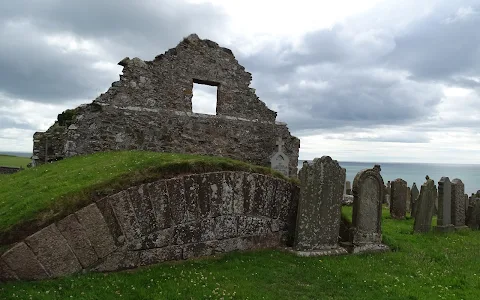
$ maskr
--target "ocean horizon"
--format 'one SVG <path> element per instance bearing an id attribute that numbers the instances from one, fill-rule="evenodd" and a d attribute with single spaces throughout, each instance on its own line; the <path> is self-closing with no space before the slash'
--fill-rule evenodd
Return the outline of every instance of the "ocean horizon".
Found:
<path id="1" fill-rule="evenodd" d="M 385 184 L 389 181 L 393 181 L 398 178 L 405 180 L 410 188 L 415 182 L 419 190 L 424 181 L 427 174 L 438 186 L 438 181 L 443 177 L 449 177 L 450 181 L 456 178 L 461 179 L 465 186 L 465 193 L 470 195 L 480 189 L 480 164 L 458 164 L 444 163 L 440 164 L 436 163 L 411 163 L 375 162 L 346 162 L 339 161 L 340 166 L 346 169 L 346 179 L 353 184 L 353 180 L 357 173 L 364 169 L 372 168 L 376 164 L 381 165 L 381 174 Z M 300 170 L 305 160 L 299 160 L 298 166 L 298 170 Z M 311 160 L 306 161 L 311 162 Z"/>

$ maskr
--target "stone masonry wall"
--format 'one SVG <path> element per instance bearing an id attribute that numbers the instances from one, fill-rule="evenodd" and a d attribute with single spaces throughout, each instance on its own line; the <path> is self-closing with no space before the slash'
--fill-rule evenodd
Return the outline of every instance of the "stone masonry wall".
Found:
<path id="1" fill-rule="evenodd" d="M 190 35 L 175 47 L 158 56 L 152 61 L 144 61 L 138 58 L 126 58 L 119 63 L 124 69 L 119 81 L 113 83 L 111 88 L 90 104 L 81 106 L 73 110 L 72 119 L 68 121 L 69 126 L 64 128 L 60 143 L 51 146 L 51 153 L 60 153 L 63 157 L 100 151 L 134 149 L 215 155 L 234 158 L 266 166 L 270 165 L 270 157 L 276 150 L 276 141 L 280 136 L 285 142 L 284 151 L 290 158 L 290 174 L 297 174 L 299 139 L 292 136 L 284 123 L 276 122 L 276 113 L 268 108 L 256 95 L 254 89 L 249 87 L 252 77 L 238 62 L 231 51 L 209 40 L 201 40 L 195 35 Z M 194 82 L 217 86 L 217 102 L 216 115 L 208 115 L 192 113 L 192 91 Z M 39 157 L 38 163 L 42 163 L 42 141 L 33 146 Z"/>
<path id="2" fill-rule="evenodd" d="M 136 186 L 100 200 L 53 224 L 46 227 L 13 246 L 0 257 L 0 281 L 20 279 L 34 280 L 64 276 L 82 271 L 111 271 L 142 266 L 172 260 L 178 260 L 238 250 L 273 247 L 292 244 L 299 191 L 298 187 L 286 181 L 263 175 L 243 172 L 215 172 L 177 177 Z"/>

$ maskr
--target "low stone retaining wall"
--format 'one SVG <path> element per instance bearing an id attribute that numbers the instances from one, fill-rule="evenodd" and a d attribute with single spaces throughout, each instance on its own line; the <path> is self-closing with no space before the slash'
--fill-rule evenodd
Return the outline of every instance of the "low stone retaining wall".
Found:
<path id="1" fill-rule="evenodd" d="M 100 200 L 35 233 L 15 245 L 0 257 L 0 281 L 20 279 L 33 280 L 58 277 L 84 271 L 113 271 L 147 265 L 172 260 L 178 260 L 239 250 L 274 247 L 293 244 L 299 189 L 296 185 L 268 176 L 242 172 L 217 172 L 184 176 L 136 186 Z"/>
<path id="2" fill-rule="evenodd" d="M 6 167 L 0 166 L 0 174 L 12 174 L 17 172 L 23 169 L 19 168 L 11 167 Z"/>

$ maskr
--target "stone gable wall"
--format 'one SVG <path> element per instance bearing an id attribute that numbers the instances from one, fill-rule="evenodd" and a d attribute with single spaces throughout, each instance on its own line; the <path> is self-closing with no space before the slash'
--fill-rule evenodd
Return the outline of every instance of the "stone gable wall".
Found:
<path id="1" fill-rule="evenodd" d="M 215 172 L 178 177 L 136 186 L 100 200 L 35 233 L 16 244 L 0 257 L 0 281 L 21 279 L 34 280 L 58 277 L 85 271 L 111 271 L 137 267 L 172 260 L 179 260 L 233 251 L 273 247 L 292 244 L 294 231 L 299 192 L 299 188 L 289 182 L 260 174 L 240 172 Z"/>
<path id="2" fill-rule="evenodd" d="M 152 61 L 144 61 L 138 58 L 126 58 L 119 63 L 124 69 L 119 81 L 113 83 L 111 88 L 90 104 L 81 106 L 71 111 L 72 120 L 67 120 L 68 126 L 59 126 L 58 122 L 47 131 L 47 162 L 75 155 L 111 150 L 127 150 L 131 149 L 213 155 L 233 158 L 265 166 L 270 166 L 270 158 L 276 150 L 276 141 L 280 136 L 285 142 L 285 152 L 290 158 L 290 174 L 296 176 L 300 143 L 299 139 L 291 135 L 285 123 L 276 122 L 276 113 L 268 108 L 256 95 L 254 89 L 249 87 L 252 77 L 238 62 L 230 50 L 219 46 L 215 42 L 200 39 L 195 35 L 190 35 L 175 47 L 158 56 Z M 192 90 L 194 82 L 217 86 L 217 115 L 208 115 L 192 113 Z M 35 133 L 34 153 L 39 164 L 45 162 L 45 134 Z"/>

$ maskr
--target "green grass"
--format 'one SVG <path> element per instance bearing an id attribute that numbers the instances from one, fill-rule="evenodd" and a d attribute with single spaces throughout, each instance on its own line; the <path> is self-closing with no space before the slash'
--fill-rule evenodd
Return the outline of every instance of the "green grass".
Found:
<path id="1" fill-rule="evenodd" d="M 0 166 L 9 167 L 21 167 L 26 168 L 27 164 L 31 162 L 31 159 L 26 157 L 21 157 L 17 156 L 7 155 L 0 154 Z"/>
<path id="2" fill-rule="evenodd" d="M 209 156 L 133 151 L 96 153 L 92 155 L 72 157 L 52 164 L 47 164 L 3 177 L 0 181 L 0 245 L 6 245 L 22 238 L 51 222 L 60 219 L 99 198 L 116 192 L 130 186 L 163 178 L 168 178 L 176 175 L 211 171 L 240 170 L 272 175 L 281 178 L 285 177 L 269 168 L 261 167 L 230 159 Z"/>
<path id="3" fill-rule="evenodd" d="M 104 274 L 88 274 L 41 282 L 14 282 L 0 285 L 0 299 L 211 299 L 275 299 L 353 299 L 357 300 L 386 299 L 480 299 L 480 232 L 467 231 L 458 233 L 411 235 L 413 220 L 398 221 L 388 218 L 385 212 L 383 226 L 385 240 L 395 251 L 382 254 L 332 257 L 302 258 L 276 250 L 270 250 L 242 253 L 231 253 L 221 257 L 175 263 L 167 263 L 132 271 Z"/>

